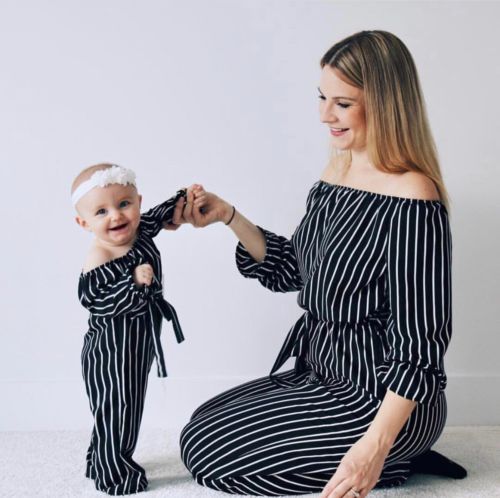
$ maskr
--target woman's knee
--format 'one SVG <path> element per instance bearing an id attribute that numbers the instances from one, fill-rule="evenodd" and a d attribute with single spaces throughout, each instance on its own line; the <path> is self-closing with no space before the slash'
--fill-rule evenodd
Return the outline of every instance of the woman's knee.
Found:
<path id="1" fill-rule="evenodd" d="M 196 466 L 196 462 L 201 452 L 203 452 L 203 446 L 201 431 L 202 427 L 198 422 L 195 417 L 192 417 L 182 430 L 180 436 L 180 442 L 181 458 L 185 466 L 191 473 Z"/>
<path id="2" fill-rule="evenodd" d="M 195 409 L 190 418 L 190 422 L 194 420 L 205 413 L 209 411 L 210 407 L 210 400 L 207 401 L 203 403 Z"/>

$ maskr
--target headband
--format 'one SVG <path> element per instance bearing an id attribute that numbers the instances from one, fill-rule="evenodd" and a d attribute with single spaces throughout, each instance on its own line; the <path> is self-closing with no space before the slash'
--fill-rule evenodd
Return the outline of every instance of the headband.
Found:
<path id="1" fill-rule="evenodd" d="M 103 187 L 112 184 L 120 184 L 125 185 L 130 184 L 136 186 L 135 180 L 136 176 L 132 170 L 116 165 L 111 165 L 113 167 L 95 171 L 89 179 L 83 182 L 76 188 L 71 197 L 72 205 L 76 206 L 77 202 L 87 193 L 96 186 Z"/>

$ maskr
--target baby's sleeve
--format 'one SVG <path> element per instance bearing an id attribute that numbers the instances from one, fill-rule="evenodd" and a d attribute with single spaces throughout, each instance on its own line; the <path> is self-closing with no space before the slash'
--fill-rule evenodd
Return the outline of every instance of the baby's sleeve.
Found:
<path id="1" fill-rule="evenodd" d="M 436 403 L 447 382 L 443 363 L 443 358 L 451 338 L 452 312 L 451 279 L 451 260 L 452 242 L 446 209 L 442 204 L 404 201 L 396 210 L 390 222 L 386 255 L 387 261 L 387 278 L 390 313 L 387 325 L 388 353 L 383 364 L 377 367 L 377 376 L 385 387 L 405 398 L 421 403 L 432 405 Z"/>
<path id="2" fill-rule="evenodd" d="M 122 272 L 118 272 L 116 268 L 111 268 L 110 265 L 104 264 L 86 273 L 81 273 L 78 288 L 78 296 L 81 304 L 95 316 L 106 317 L 114 317 L 137 311 L 143 308 L 147 301 L 151 289 L 147 286 L 140 287 L 135 284 L 133 277 L 134 266 L 126 265 Z"/>
<path id="3" fill-rule="evenodd" d="M 141 214 L 141 221 L 140 223 L 141 229 L 151 237 L 155 237 L 163 228 L 163 222 L 171 223 L 175 209 L 175 205 L 180 197 L 186 197 L 186 189 L 180 189 L 176 194 L 160 204 Z"/>

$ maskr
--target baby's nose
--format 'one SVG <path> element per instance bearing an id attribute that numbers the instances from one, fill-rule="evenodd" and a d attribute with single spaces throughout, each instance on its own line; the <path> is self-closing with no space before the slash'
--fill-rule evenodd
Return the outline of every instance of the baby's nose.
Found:
<path id="1" fill-rule="evenodd" d="M 116 220 L 120 219 L 121 215 L 120 211 L 118 210 L 111 210 L 110 214 L 111 218 L 111 219 Z"/>

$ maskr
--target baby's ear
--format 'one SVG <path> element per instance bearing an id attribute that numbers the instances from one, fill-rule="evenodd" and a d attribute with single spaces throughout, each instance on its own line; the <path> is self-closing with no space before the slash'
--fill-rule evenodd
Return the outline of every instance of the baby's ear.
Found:
<path id="1" fill-rule="evenodd" d="M 139 207 L 141 207 L 142 201 L 142 195 L 138 195 L 139 203 Z"/>
<path id="2" fill-rule="evenodd" d="M 86 230 L 88 230 L 87 222 L 82 218 L 80 216 L 76 216 L 75 219 L 76 223 L 80 226 Z"/>

